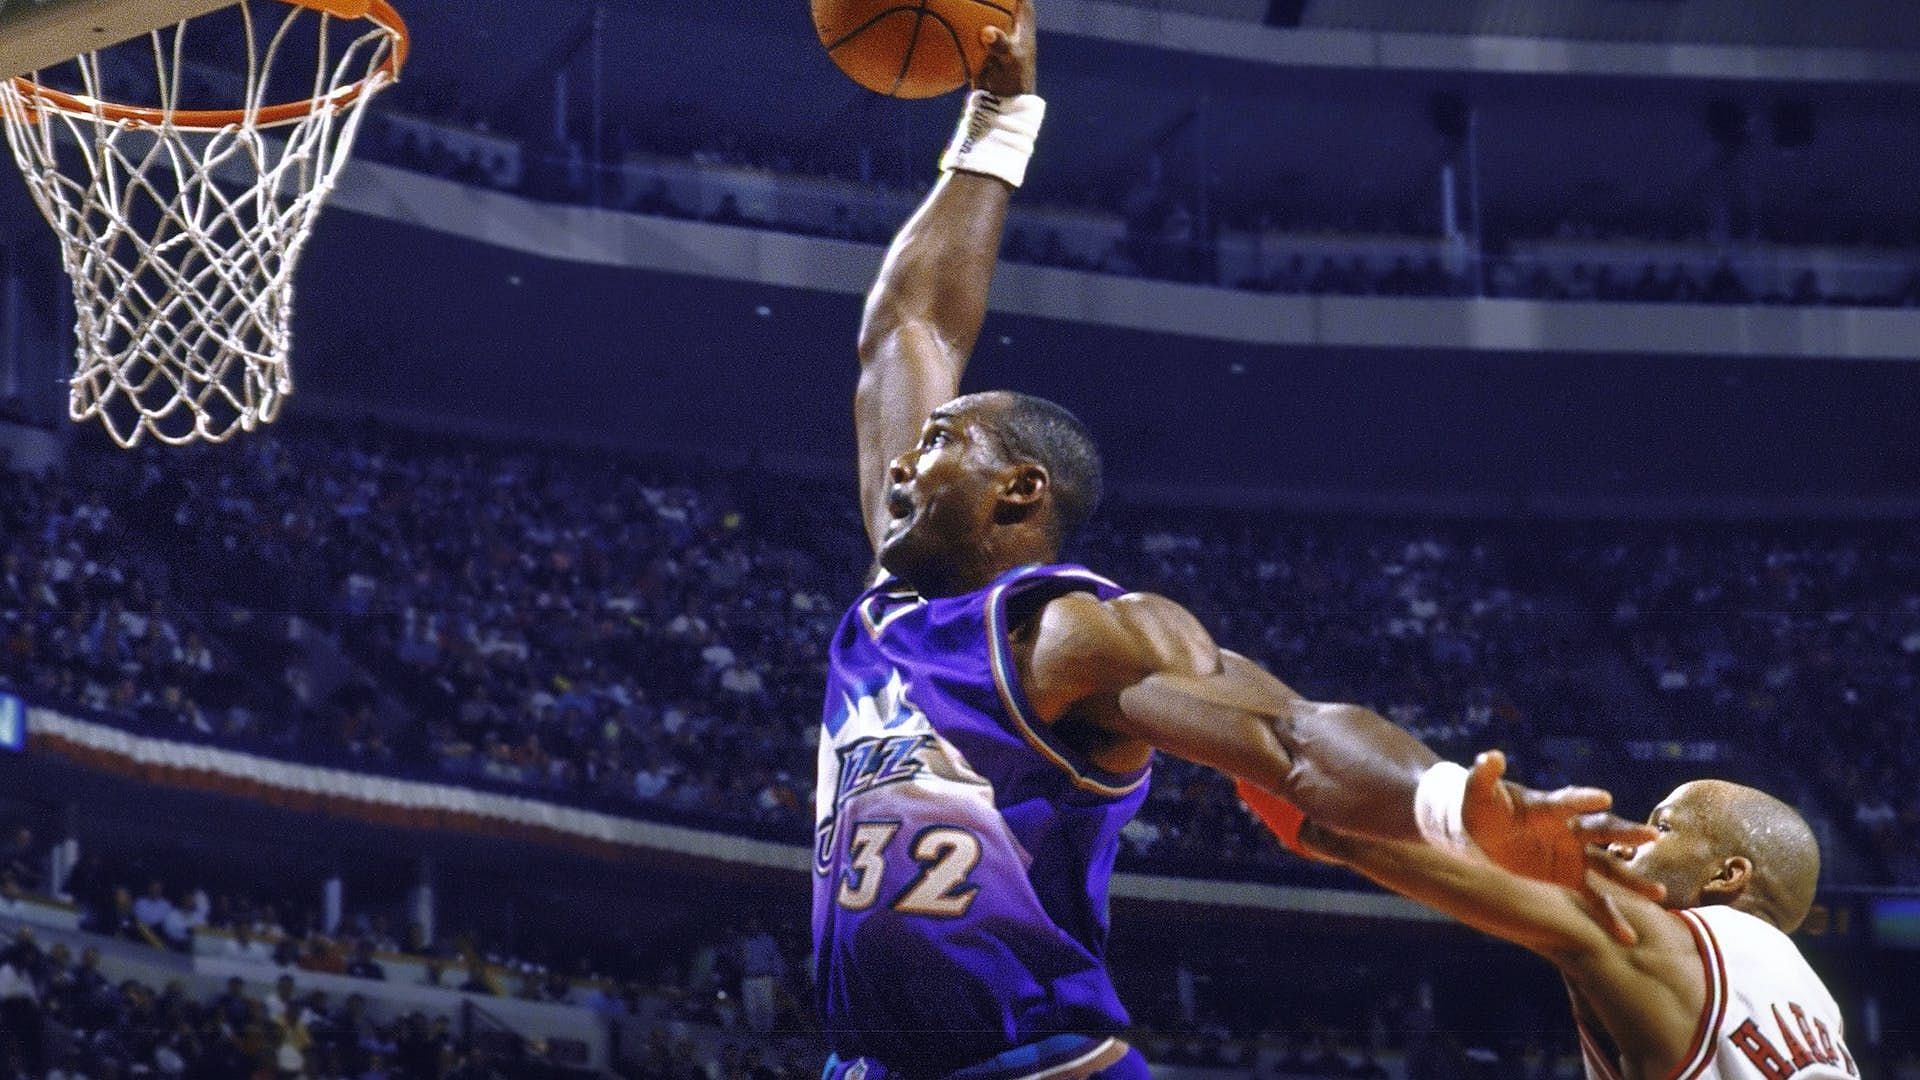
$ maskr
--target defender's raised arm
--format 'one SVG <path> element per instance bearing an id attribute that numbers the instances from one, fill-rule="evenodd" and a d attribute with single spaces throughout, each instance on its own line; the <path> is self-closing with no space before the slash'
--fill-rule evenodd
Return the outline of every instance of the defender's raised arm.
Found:
<path id="1" fill-rule="evenodd" d="M 960 130 L 942 162 L 943 174 L 922 206 L 897 234 L 867 300 L 858 349 L 862 368 L 855 403 L 862 508 L 869 539 L 878 550 L 889 522 L 886 493 L 888 463 L 914 445 L 932 408 L 957 396 L 962 373 L 982 325 L 1011 193 L 1021 180 L 1045 106 L 1034 94 L 1037 50 L 1032 0 L 1022 3 L 1012 36 L 990 27 L 984 33 L 990 56 L 977 75 Z"/>

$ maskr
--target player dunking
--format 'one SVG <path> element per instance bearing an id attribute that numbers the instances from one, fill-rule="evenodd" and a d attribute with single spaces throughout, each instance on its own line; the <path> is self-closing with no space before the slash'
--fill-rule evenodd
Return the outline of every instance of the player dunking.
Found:
<path id="1" fill-rule="evenodd" d="M 1622 914 L 1635 933 L 1631 944 L 1597 931 L 1587 901 L 1574 893 L 1422 846 L 1348 838 L 1309 825 L 1304 836 L 1312 849 L 1468 924 L 1537 952 L 1556 964 L 1569 989 L 1589 1080 L 1667 1076 L 1680 1080 L 1838 1080 L 1859 1076 L 1835 1001 L 1786 935 L 1804 922 L 1814 895 L 1820 857 L 1813 833 L 1793 808 L 1758 790 L 1718 781 L 1683 784 L 1654 810 L 1655 841 L 1613 851 L 1637 873 L 1666 887 L 1666 910 L 1647 898 L 1598 882 L 1592 895 Z M 1474 769 L 1473 784 L 1492 783 L 1505 763 L 1489 754 Z"/>
<path id="2" fill-rule="evenodd" d="M 1495 784 L 1466 799 L 1466 769 L 1443 762 L 1403 731 L 1359 707 L 1309 704 L 1249 660 L 1219 648 L 1192 615 L 1166 598 L 1133 593 L 1081 567 L 1054 564 L 1063 541 L 1100 500 L 1100 457 L 1077 419 L 1054 404 L 1010 392 L 954 397 L 980 326 L 1011 192 L 1021 181 L 1045 107 L 1036 96 L 1033 3 L 1022 3 L 1013 35 L 986 30 L 989 54 L 936 188 L 894 241 L 865 310 L 856 408 L 862 507 L 881 573 L 845 616 L 833 637 L 819 751 L 813 901 L 816 990 L 832 1052 L 825 1079 L 1147 1076 L 1143 1060 L 1115 1036 L 1129 1024 L 1105 968 L 1108 884 L 1120 830 L 1144 800 L 1151 754 L 1157 748 L 1242 778 L 1283 836 L 1299 821 L 1285 802 L 1340 830 L 1466 847 L 1469 835 L 1492 857 L 1521 872 L 1581 883 L 1586 841 L 1646 837 L 1650 830 L 1591 813 L 1607 806 L 1606 794 L 1585 789 L 1548 795 Z"/>

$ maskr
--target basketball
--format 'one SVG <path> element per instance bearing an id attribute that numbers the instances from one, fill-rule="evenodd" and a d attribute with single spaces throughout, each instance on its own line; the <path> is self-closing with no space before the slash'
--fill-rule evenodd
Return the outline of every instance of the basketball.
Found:
<path id="1" fill-rule="evenodd" d="M 812 0 L 812 14 L 818 36 L 836 65 L 859 84 L 878 93 L 899 98 L 929 98 L 968 85 L 987 54 L 979 35 L 989 24 L 1012 32 L 1016 0 Z"/>

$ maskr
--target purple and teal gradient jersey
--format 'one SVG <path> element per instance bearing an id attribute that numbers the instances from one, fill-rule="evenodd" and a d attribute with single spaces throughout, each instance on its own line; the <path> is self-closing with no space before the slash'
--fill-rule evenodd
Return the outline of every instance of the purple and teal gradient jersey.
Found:
<path id="1" fill-rule="evenodd" d="M 1096 769 L 1035 719 L 1019 684 L 1008 641 L 1009 628 L 1056 596 L 1085 591 L 1107 600 L 1126 591 L 1081 567 L 1061 565 L 1012 570 L 984 590 L 929 601 L 889 578 L 864 593 L 842 620 L 832 643 L 818 764 L 813 911 L 816 989 L 832 1049 L 842 1058 L 866 1057 L 912 1075 L 941 1075 L 1059 1033 L 1106 1034 L 1129 1023 L 1105 969 L 1109 880 L 1121 830 L 1146 797 L 1148 770 L 1117 776 Z"/>

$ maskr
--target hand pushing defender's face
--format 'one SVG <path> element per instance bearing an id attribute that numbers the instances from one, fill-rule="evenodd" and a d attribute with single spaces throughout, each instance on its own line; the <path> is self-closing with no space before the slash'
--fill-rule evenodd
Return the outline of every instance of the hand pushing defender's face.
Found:
<path id="1" fill-rule="evenodd" d="M 890 516 L 881 544 L 880 564 L 927 596 L 951 595 L 982 587 L 1010 568 L 1055 560 L 1062 542 L 1097 507 L 1101 480 L 1100 457 L 1083 425 L 1066 410 L 1042 399 L 1009 392 L 990 392 L 959 397 L 935 409 L 924 424 L 917 444 L 890 464 L 887 493 Z"/>

